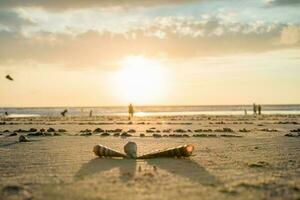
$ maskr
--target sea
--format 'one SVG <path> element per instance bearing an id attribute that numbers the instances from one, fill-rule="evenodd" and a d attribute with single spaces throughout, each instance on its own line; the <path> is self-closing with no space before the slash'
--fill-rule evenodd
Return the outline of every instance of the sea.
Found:
<path id="1" fill-rule="evenodd" d="M 135 116 L 139 117 L 148 116 L 160 116 L 195 115 L 244 115 L 246 111 L 248 115 L 249 114 L 253 114 L 253 105 L 201 105 L 199 106 L 138 106 L 134 107 L 135 112 Z M 68 109 L 67 116 L 89 116 L 90 111 L 92 111 L 93 116 L 123 116 L 128 115 L 128 106 L 113 106 L 111 107 L 32 107 L 34 108 L 24 107 L 10 107 L 0 108 L 0 116 L 4 116 L 6 111 L 8 113 L 8 117 L 29 117 L 52 116 L 60 116 L 60 114 L 64 109 Z M 300 114 L 300 104 L 286 105 L 262 105 L 262 114 Z"/>

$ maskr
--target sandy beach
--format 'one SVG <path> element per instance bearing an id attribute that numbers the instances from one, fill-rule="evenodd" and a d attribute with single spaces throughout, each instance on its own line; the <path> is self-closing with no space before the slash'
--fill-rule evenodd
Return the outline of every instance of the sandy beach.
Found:
<path id="1" fill-rule="evenodd" d="M 0 182 L 1 200 L 12 199 L 300 199 L 300 139 L 299 135 L 300 121 L 300 115 L 225 116 L 199 116 L 167 116 L 139 117 L 130 122 L 124 117 L 66 117 L 2 118 L 0 128 Z M 162 158 L 143 160 L 108 158 L 98 158 L 92 152 L 93 145 L 101 144 L 123 152 L 123 146 L 129 141 L 134 141 L 138 146 L 138 155 L 154 150 L 167 148 L 184 144 L 192 144 L 196 147 L 192 157 L 186 159 L 170 158 Z M 20 135 L 25 135 L 30 142 L 18 142 Z M 125 131 L 127 136 L 121 137 Z"/>

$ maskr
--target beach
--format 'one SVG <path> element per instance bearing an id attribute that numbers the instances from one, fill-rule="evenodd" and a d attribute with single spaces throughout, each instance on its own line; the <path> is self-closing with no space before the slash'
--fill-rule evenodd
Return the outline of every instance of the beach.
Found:
<path id="1" fill-rule="evenodd" d="M 80 116 L 52 117 L 2 118 L 0 128 L 1 132 L 0 141 L 0 179 L 1 199 L 176 199 L 300 199 L 300 144 L 299 137 L 300 115 L 278 115 L 244 116 L 240 115 L 232 116 L 196 115 L 194 116 L 159 116 L 137 117 L 130 121 L 126 117 L 118 116 L 106 116 L 84 117 Z M 138 155 L 159 149 L 174 147 L 185 144 L 192 144 L 195 148 L 193 155 L 188 158 L 169 158 L 139 159 L 99 158 L 92 153 L 93 145 L 100 144 L 123 152 L 123 147 L 129 140 L 136 143 L 138 147 Z M 19 135 L 24 135 L 28 138 L 29 142 L 18 142 Z M 44 134 L 39 134 L 41 129 L 45 129 Z"/>
<path id="2" fill-rule="evenodd" d="M 300 0 L 246 0 L 242 1 L 176 0 L 69 0 L 63 1 L 39 0 L 0 0 L 0 200 L 206 200 L 300 200 L 300 26 Z"/>

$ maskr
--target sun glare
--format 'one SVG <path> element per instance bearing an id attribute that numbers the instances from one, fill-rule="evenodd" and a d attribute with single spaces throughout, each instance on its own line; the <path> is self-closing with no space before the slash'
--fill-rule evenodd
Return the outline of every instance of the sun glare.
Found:
<path id="1" fill-rule="evenodd" d="M 146 58 L 143 56 L 130 56 L 123 59 L 120 63 L 120 69 L 117 73 L 117 86 L 119 91 L 120 97 L 122 101 L 131 102 L 137 104 L 150 104 L 161 98 L 163 94 L 163 89 L 165 85 L 165 81 L 164 72 L 161 65 L 159 61 L 151 59 Z"/>

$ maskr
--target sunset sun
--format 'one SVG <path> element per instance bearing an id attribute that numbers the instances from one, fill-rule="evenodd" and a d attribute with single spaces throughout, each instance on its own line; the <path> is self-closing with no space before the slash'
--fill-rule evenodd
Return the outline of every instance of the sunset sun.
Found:
<path id="1" fill-rule="evenodd" d="M 120 63 L 120 69 L 117 73 L 117 90 L 119 91 L 120 97 L 123 101 L 137 103 L 142 104 L 146 104 L 154 101 L 162 96 L 165 78 L 163 69 L 159 62 L 156 60 L 149 59 L 142 56 L 130 56 L 123 59 Z"/>

